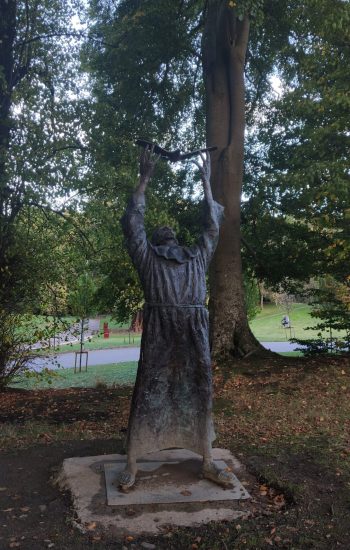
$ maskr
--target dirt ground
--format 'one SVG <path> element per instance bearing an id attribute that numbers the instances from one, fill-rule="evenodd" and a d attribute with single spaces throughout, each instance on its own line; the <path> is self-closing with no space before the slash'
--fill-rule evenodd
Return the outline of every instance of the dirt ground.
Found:
<path id="1" fill-rule="evenodd" d="M 30 391 L 7 391 L 0 395 L 0 549 L 17 548 L 36 550 L 48 548 L 59 549 L 103 548 L 123 549 L 127 548 L 142 549 L 145 542 L 159 549 L 266 549 L 270 548 L 346 550 L 350 549 L 350 362 L 348 357 L 303 360 L 299 358 L 282 358 L 245 361 L 233 370 L 230 365 L 220 369 L 214 366 L 215 382 L 215 421 L 218 438 L 216 445 L 230 449 L 246 467 L 249 474 L 249 490 L 253 496 L 249 513 L 245 519 L 208 525 L 197 529 L 169 529 L 160 536 L 118 540 L 107 539 L 93 526 L 85 535 L 76 528 L 69 495 L 61 493 L 51 482 L 66 457 L 95 455 L 122 452 L 132 388 L 112 388 Z"/>

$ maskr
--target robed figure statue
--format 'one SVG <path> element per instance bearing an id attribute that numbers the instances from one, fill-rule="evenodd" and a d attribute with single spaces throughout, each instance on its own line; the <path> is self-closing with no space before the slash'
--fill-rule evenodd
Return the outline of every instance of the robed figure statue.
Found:
<path id="1" fill-rule="evenodd" d="M 212 419 L 212 378 L 209 342 L 209 318 L 206 306 L 206 272 L 218 241 L 220 224 L 224 208 L 213 200 L 210 184 L 210 154 L 201 154 L 202 164 L 195 162 L 200 171 L 205 200 L 205 224 L 200 238 L 193 247 L 180 246 L 173 229 L 166 227 L 157 228 L 149 242 L 144 228 L 145 191 L 158 159 L 152 148 L 145 148 L 140 159 L 140 180 L 121 221 L 127 248 L 140 279 L 144 293 L 143 331 L 137 375 L 132 401 L 127 436 L 127 464 L 117 481 L 121 490 L 127 490 L 134 484 L 137 471 L 137 460 L 148 453 L 168 448 L 186 448 L 203 456 L 202 476 L 225 486 L 231 486 L 233 477 L 228 470 L 220 469 L 212 459 L 212 442 L 215 438 Z"/>

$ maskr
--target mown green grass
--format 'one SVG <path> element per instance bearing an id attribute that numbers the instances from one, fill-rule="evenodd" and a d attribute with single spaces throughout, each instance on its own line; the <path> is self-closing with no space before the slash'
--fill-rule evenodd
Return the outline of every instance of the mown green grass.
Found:
<path id="1" fill-rule="evenodd" d="M 258 340 L 263 342 L 270 341 L 284 341 L 294 337 L 300 339 L 305 339 L 312 338 L 317 336 L 318 330 L 306 330 L 306 327 L 311 327 L 316 325 L 320 321 L 310 316 L 311 308 L 308 304 L 295 303 L 293 306 L 289 315 L 292 327 L 292 330 L 284 329 L 281 324 L 282 317 L 286 314 L 286 311 L 272 304 L 266 304 L 261 312 L 250 322 L 250 326 L 254 334 Z M 343 333 L 334 331 L 333 334 L 334 337 L 341 336 Z M 329 337 L 329 333 L 323 332 L 323 338 Z"/>
<path id="2" fill-rule="evenodd" d="M 89 366 L 86 372 L 83 364 L 81 372 L 74 373 L 74 368 L 69 368 L 53 370 L 48 376 L 42 377 L 34 375 L 28 377 L 24 376 L 18 377 L 11 385 L 12 387 L 26 389 L 61 389 L 73 387 L 95 387 L 101 385 L 111 386 L 118 385 L 131 385 L 135 383 L 137 368 L 137 362 L 123 362 L 123 363 Z M 287 352 L 280 355 L 289 356 L 302 356 L 303 354 L 299 352 Z"/>
<path id="3" fill-rule="evenodd" d="M 109 338 L 105 339 L 102 335 L 97 335 L 88 340 L 84 341 L 84 350 L 96 350 L 113 348 L 118 347 L 128 347 L 139 346 L 141 341 L 141 334 L 130 334 L 130 339 L 128 333 L 123 334 L 111 334 Z M 69 344 L 62 344 L 55 349 L 60 353 L 80 351 L 80 344 Z M 38 351 L 39 355 L 45 352 L 47 353 L 47 350 Z"/>
<path id="4" fill-rule="evenodd" d="M 53 371 L 49 377 L 42 378 L 32 377 L 19 377 L 10 385 L 13 387 L 27 389 L 60 389 L 74 387 L 95 387 L 101 385 L 111 386 L 116 385 L 129 385 L 134 383 L 136 376 L 137 366 L 137 362 L 126 362 L 122 363 L 93 366 L 88 366 L 87 373 L 83 368 L 82 372 L 74 373 L 74 368 L 60 369 Z"/>

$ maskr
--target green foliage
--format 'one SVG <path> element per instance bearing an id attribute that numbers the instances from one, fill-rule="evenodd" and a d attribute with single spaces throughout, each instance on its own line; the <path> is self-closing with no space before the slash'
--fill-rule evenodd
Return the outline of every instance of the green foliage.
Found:
<path id="1" fill-rule="evenodd" d="M 245 231 L 248 241 L 258 253 L 255 264 L 256 275 L 274 285 L 281 281 L 287 288 L 293 286 L 293 279 L 303 280 L 321 273 L 331 273 L 341 282 L 348 276 L 349 238 L 349 152 L 350 138 L 349 130 L 348 65 L 350 61 L 348 42 L 348 23 L 350 16 L 349 2 L 322 0 L 299 0 L 287 5 L 280 24 L 286 28 L 288 40 L 276 55 L 276 73 L 280 79 L 281 91 L 263 107 L 256 133 L 250 136 L 247 168 L 246 191 L 249 198 L 244 207 Z"/>
<path id="2" fill-rule="evenodd" d="M 350 291 L 349 284 L 340 284 L 332 276 L 328 276 L 321 279 L 319 283 L 319 288 L 313 292 L 313 309 L 310 315 L 319 320 L 315 328 L 319 330 L 325 330 L 329 331 L 330 341 L 334 336 L 334 331 L 345 330 L 345 336 L 344 341 L 345 347 L 349 347 L 350 343 Z"/>
<path id="3" fill-rule="evenodd" d="M 85 150 L 79 138 L 80 103 L 76 76 L 78 41 L 70 20 L 79 7 L 79 0 L 41 2 L 37 0 L 17 1 L 9 0 L 1 9 L 0 17 L 6 31 L 4 35 L 12 38 L 4 42 L 4 56 L 0 60 L 3 78 L 0 90 L 0 158 L 0 216 L 0 303 L 9 310 L 26 310 L 42 279 L 40 271 L 41 261 L 46 262 L 39 247 L 35 247 L 35 240 L 43 242 L 43 236 L 39 233 L 34 237 L 36 222 L 35 208 L 50 216 L 50 212 L 57 210 L 59 215 L 68 218 L 66 206 L 61 209 L 63 199 L 67 200 L 71 190 L 79 188 Z M 17 7 L 14 12 L 6 8 L 6 4 Z M 31 241 L 28 248 L 22 243 Z M 35 259 L 32 253 L 34 248 L 36 253 Z M 50 270 L 46 275 L 50 278 Z"/>
<path id="4" fill-rule="evenodd" d="M 238 19 L 242 21 L 247 15 L 253 18 L 259 22 L 262 22 L 263 18 L 263 8 L 264 0 L 228 0 L 228 6 L 236 10 Z"/>
<path id="5" fill-rule="evenodd" d="M 304 342 L 300 340 L 296 341 L 305 345 L 307 355 L 337 351 L 343 351 L 348 352 L 350 348 L 350 289 L 348 284 L 340 284 L 330 275 L 319 280 L 318 288 L 312 291 L 312 307 L 311 316 L 317 320 L 317 324 L 311 328 L 314 330 L 319 330 L 318 337 L 313 339 L 308 339 Z M 343 331 L 344 337 L 339 337 L 334 334 L 338 331 Z M 327 337 L 322 336 L 322 332 L 327 332 Z"/>
<path id="6" fill-rule="evenodd" d="M 256 279 L 252 277 L 245 273 L 244 276 L 244 280 L 245 302 L 248 320 L 251 321 L 256 316 L 260 309 L 259 304 L 259 295 L 260 297 L 258 285 Z"/>
<path id="7" fill-rule="evenodd" d="M 80 0 L 61 1 L 11 0 L 0 4 L 0 27 L 1 37 L 0 70 L 1 77 L 0 90 L 0 307 L 5 325 L 1 336 L 4 340 L 0 341 L 2 380 L 8 380 L 8 370 L 21 369 L 30 355 L 27 348 L 33 341 L 41 338 L 40 332 L 34 329 L 23 330 L 23 315 L 31 312 L 61 314 L 65 312 L 68 285 L 75 277 L 74 271 L 83 252 L 76 242 L 82 231 L 79 223 L 82 216 L 72 216 L 77 203 L 71 192 L 80 188 L 80 181 L 85 170 L 83 164 L 86 154 L 80 122 L 82 103 L 79 97 L 80 82 L 77 76 L 79 33 L 73 27 L 71 18 L 82 11 L 83 6 Z"/>
<path id="8" fill-rule="evenodd" d="M 91 276 L 86 272 L 78 277 L 74 290 L 68 295 L 68 303 L 72 314 L 77 316 L 81 319 L 86 319 L 94 313 L 95 305 L 95 294 L 96 290 L 94 282 Z"/>
<path id="9" fill-rule="evenodd" d="M 31 370 L 31 364 L 36 355 L 31 349 L 32 345 L 38 342 L 44 342 L 50 339 L 60 327 L 62 331 L 66 326 L 64 322 L 56 322 L 47 319 L 44 323 L 38 323 L 36 318 L 31 315 L 18 314 L 10 313 L 5 310 L 0 310 L 0 391 L 2 391 L 11 381 L 16 375 L 28 375 Z"/>

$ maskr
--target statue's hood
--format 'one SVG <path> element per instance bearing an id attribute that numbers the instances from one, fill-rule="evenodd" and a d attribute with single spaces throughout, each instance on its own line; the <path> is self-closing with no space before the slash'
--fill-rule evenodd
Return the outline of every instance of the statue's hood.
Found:
<path id="1" fill-rule="evenodd" d="M 198 256 L 198 248 L 194 246 L 192 247 L 188 247 L 176 245 L 159 245 L 157 246 L 150 243 L 151 247 L 158 256 L 166 259 L 175 261 L 181 264 L 191 261 L 194 258 Z"/>

